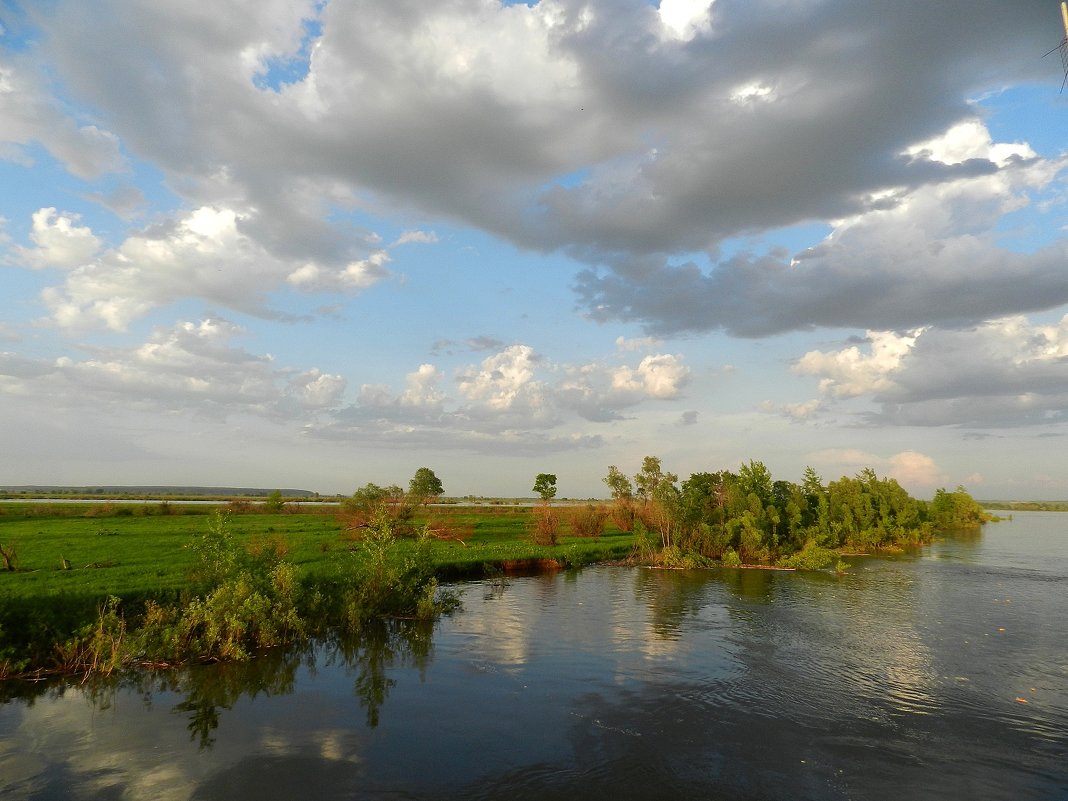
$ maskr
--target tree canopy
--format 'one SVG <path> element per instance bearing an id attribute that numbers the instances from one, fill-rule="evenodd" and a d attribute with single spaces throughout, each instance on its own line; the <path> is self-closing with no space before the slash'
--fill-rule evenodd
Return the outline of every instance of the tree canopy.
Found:
<path id="1" fill-rule="evenodd" d="M 557 490 L 556 486 L 557 478 L 556 474 L 540 473 L 536 477 L 535 482 L 533 487 L 533 491 L 538 494 L 545 503 L 549 503 L 556 494 Z"/>
<path id="2" fill-rule="evenodd" d="M 444 491 L 442 483 L 431 468 L 419 467 L 409 483 L 409 494 L 422 503 L 426 503 L 441 496 Z"/>

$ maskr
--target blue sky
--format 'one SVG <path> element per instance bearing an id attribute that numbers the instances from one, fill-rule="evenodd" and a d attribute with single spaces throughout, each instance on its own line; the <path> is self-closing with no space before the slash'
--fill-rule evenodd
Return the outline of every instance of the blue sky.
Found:
<path id="1" fill-rule="evenodd" d="M 797 480 L 810 464 L 828 481 L 870 466 L 922 497 L 960 483 L 984 498 L 1068 498 L 1068 236 L 1066 232 L 1068 101 L 1057 56 L 1041 57 L 1064 36 L 1056 1 L 869 4 L 858 0 L 548 0 L 527 4 L 464 0 L 437 3 L 160 0 L 27 3 L 0 3 L 0 484 L 204 484 L 302 488 L 344 494 L 367 482 L 404 484 L 420 465 L 434 468 L 450 494 L 528 495 L 537 472 L 556 472 L 562 497 L 602 496 L 609 464 L 633 474 L 648 454 L 681 476 L 761 459 L 777 478 Z"/>

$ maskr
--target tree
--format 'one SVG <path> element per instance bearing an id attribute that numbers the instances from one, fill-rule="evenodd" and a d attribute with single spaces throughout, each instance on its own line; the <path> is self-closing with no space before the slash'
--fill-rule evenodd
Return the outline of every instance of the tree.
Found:
<path id="1" fill-rule="evenodd" d="M 539 495 L 544 503 L 548 504 L 555 495 L 557 491 L 556 486 L 557 477 L 555 474 L 539 473 L 536 478 L 533 488 L 533 491 Z"/>
<path id="2" fill-rule="evenodd" d="M 276 489 L 269 494 L 264 504 L 267 512 L 280 512 L 284 507 L 284 499 L 281 491 Z"/>
<path id="3" fill-rule="evenodd" d="M 430 468 L 420 466 L 409 483 L 409 494 L 425 505 L 443 494 L 443 486 L 441 481 Z"/>
<path id="4" fill-rule="evenodd" d="M 415 531 L 411 523 L 415 508 L 409 498 L 399 486 L 393 485 L 382 487 L 373 483 L 369 483 L 355 491 L 352 497 L 344 501 L 343 509 L 351 518 L 351 530 L 364 529 L 374 520 L 378 518 L 390 520 L 395 534 L 399 536 L 413 535 Z"/>
<path id="5" fill-rule="evenodd" d="M 610 490 L 613 500 L 628 502 L 633 498 L 633 488 L 629 478 L 614 465 L 609 466 L 608 474 L 603 480 Z"/>
<path id="6" fill-rule="evenodd" d="M 638 496 L 644 501 L 650 500 L 654 492 L 664 477 L 661 466 L 661 461 L 658 457 L 646 456 L 643 460 L 641 472 L 636 475 L 634 480 Z"/>
<path id="7" fill-rule="evenodd" d="M 630 479 L 614 465 L 610 465 L 608 475 L 602 480 L 609 488 L 614 501 L 612 513 L 613 519 L 620 531 L 628 532 L 633 531 L 635 516 L 633 500 L 634 492 Z"/>

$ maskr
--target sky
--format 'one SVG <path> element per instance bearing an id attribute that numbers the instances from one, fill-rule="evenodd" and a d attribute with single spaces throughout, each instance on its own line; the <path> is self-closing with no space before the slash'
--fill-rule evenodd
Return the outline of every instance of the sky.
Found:
<path id="1" fill-rule="evenodd" d="M 650 454 L 681 477 L 761 460 L 776 478 L 797 481 L 810 465 L 827 481 L 870 467 L 922 498 L 962 484 L 979 499 L 1068 499 L 1068 99 L 1056 47 L 1065 36 L 1057 0 L 907 0 L 542 0 L 525 4 L 485 0 L 0 0 L 0 484 L 162 484 L 281 487 L 347 494 L 368 482 L 405 485 L 418 467 L 433 468 L 449 495 L 529 496 L 537 473 L 557 474 L 559 497 L 603 497 L 610 464 L 632 475 Z"/>

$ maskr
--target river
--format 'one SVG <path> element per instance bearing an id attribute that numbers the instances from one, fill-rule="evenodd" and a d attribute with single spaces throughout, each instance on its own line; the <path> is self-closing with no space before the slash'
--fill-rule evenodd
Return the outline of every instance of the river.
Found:
<path id="1" fill-rule="evenodd" d="M 435 624 L 386 623 L 357 642 L 320 643 L 297 652 L 271 654 L 248 665 L 211 666 L 110 683 L 62 685 L 0 704 L 0 799 L 53 799 L 536 799 L 1068 799 L 1068 513 L 1016 513 L 1013 520 L 942 538 L 917 552 L 889 558 L 853 557 L 844 576 L 747 570 L 671 571 L 615 567 L 463 584 L 463 610 Z"/>

